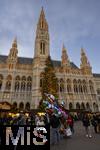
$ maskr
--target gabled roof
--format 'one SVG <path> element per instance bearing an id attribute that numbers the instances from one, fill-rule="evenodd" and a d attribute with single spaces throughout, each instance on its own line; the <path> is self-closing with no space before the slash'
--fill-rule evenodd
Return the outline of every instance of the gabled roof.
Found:
<path id="1" fill-rule="evenodd" d="M 18 57 L 18 63 L 21 64 L 26 64 L 31 65 L 33 61 L 33 58 L 28 58 L 22 57 Z"/>
<path id="2" fill-rule="evenodd" d="M 21 64 L 27 64 L 31 65 L 33 60 L 33 58 L 20 57 L 18 57 L 18 63 Z M 8 59 L 8 56 L 2 55 L 0 55 L 0 63 L 6 63 L 7 57 Z"/>
<path id="3" fill-rule="evenodd" d="M 94 73 L 93 72 L 93 76 L 96 77 L 100 78 L 100 74 Z"/>
<path id="4" fill-rule="evenodd" d="M 61 61 L 53 60 L 52 59 L 53 66 L 56 67 L 60 67 L 61 65 Z"/>
<path id="5" fill-rule="evenodd" d="M 33 58 L 22 57 L 18 57 L 18 63 L 21 64 L 26 64 L 31 65 L 33 61 Z M 1 55 L 0 56 L 0 63 L 6 63 L 6 61 L 8 57 L 9 56 Z M 60 67 L 61 65 L 61 61 L 57 60 L 52 60 L 54 67 Z M 71 67 L 75 69 L 80 69 L 72 62 L 70 62 Z"/>
<path id="6" fill-rule="evenodd" d="M 71 67 L 76 69 L 80 69 L 72 62 L 70 62 Z"/>

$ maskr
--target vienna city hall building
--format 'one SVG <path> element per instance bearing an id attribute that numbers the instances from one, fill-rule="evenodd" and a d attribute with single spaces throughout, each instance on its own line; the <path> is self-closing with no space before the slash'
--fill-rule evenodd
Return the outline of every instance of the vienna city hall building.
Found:
<path id="1" fill-rule="evenodd" d="M 0 102 L 8 102 L 18 108 L 25 109 L 33 108 L 37 108 L 38 104 L 41 99 L 41 84 L 42 82 L 41 71 L 42 73 L 45 67 L 45 61 L 50 54 L 50 42 L 48 24 L 46 20 L 43 8 L 42 8 L 39 19 L 37 25 L 36 36 L 35 40 L 34 57 L 30 58 L 18 57 L 18 46 L 17 39 L 14 39 L 10 50 L 8 55 L 7 56 L 3 55 L 0 55 Z M 96 111 L 100 110 L 100 74 L 96 74 L 92 73 L 92 67 L 91 67 L 87 57 L 83 48 L 81 50 L 81 62 L 80 67 L 78 67 L 72 62 L 70 62 L 65 46 L 63 44 L 62 48 L 62 52 L 61 61 L 53 60 L 52 61 L 55 69 L 55 73 L 58 80 L 59 89 L 58 87 L 59 102 L 60 101 L 64 100 L 66 109 L 84 109 L 89 110 Z"/>

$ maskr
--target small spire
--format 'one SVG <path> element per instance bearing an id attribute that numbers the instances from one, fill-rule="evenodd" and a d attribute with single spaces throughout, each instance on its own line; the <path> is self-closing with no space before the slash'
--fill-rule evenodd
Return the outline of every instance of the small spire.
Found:
<path id="1" fill-rule="evenodd" d="M 17 37 L 15 37 L 15 39 L 13 41 L 12 47 L 17 48 Z"/>
<path id="2" fill-rule="evenodd" d="M 81 53 L 85 53 L 83 47 L 81 47 Z"/>
<path id="3" fill-rule="evenodd" d="M 41 11 L 40 16 L 45 17 L 45 15 L 43 5 Z"/>
<path id="4" fill-rule="evenodd" d="M 13 43 L 17 43 L 17 38 L 16 36 Z"/>
<path id="5" fill-rule="evenodd" d="M 82 66 L 86 66 L 90 64 L 88 64 L 88 59 L 83 48 L 81 48 L 81 64 Z"/>
<path id="6" fill-rule="evenodd" d="M 41 11 L 43 11 L 44 13 L 43 5 Z"/>
<path id="7" fill-rule="evenodd" d="M 48 31 L 48 24 L 46 20 L 44 11 L 43 6 L 40 13 L 38 24 L 37 27 L 37 29 L 43 29 Z"/>
<path id="8" fill-rule="evenodd" d="M 62 50 L 62 66 L 67 66 L 65 65 L 69 66 L 70 64 L 68 56 L 67 51 L 64 44 L 63 43 Z"/>
<path id="9" fill-rule="evenodd" d="M 63 42 L 62 50 L 65 51 L 66 49 L 64 44 Z"/>

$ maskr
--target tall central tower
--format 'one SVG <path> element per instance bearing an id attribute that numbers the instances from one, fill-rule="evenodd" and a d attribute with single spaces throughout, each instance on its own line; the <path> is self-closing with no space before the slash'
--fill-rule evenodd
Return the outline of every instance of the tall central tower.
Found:
<path id="1" fill-rule="evenodd" d="M 45 67 L 45 62 L 47 58 L 50 54 L 49 45 L 49 37 L 48 24 L 46 20 L 43 8 L 42 8 L 39 19 L 37 25 L 36 36 L 35 43 L 35 47 L 33 63 L 33 80 L 32 95 L 32 106 L 34 103 L 34 108 L 37 108 L 38 105 L 40 100 L 41 100 L 41 95 L 40 84 L 41 72 L 43 72 Z"/>
<path id="2" fill-rule="evenodd" d="M 49 44 L 49 37 L 48 24 L 46 20 L 44 12 L 43 7 L 42 8 L 38 22 L 37 27 L 36 33 L 35 46 L 35 55 L 34 56 L 35 58 L 38 57 L 41 59 L 45 59 L 44 60 L 50 55 Z"/>

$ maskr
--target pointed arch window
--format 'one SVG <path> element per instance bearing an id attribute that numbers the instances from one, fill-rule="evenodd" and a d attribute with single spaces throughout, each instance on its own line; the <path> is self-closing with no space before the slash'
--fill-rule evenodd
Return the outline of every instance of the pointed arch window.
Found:
<path id="1" fill-rule="evenodd" d="M 42 41 L 40 44 L 40 54 L 45 55 L 45 42 Z"/>

